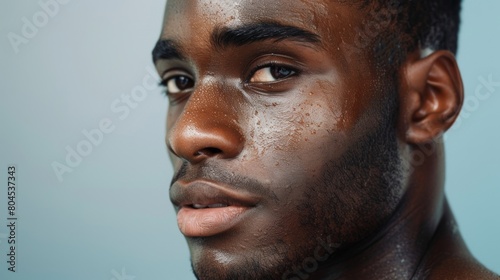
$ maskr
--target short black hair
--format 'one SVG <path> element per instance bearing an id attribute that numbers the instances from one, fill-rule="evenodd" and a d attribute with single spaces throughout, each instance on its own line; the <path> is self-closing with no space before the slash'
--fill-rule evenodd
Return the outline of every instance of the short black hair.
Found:
<path id="1" fill-rule="evenodd" d="M 414 38 L 409 44 L 409 51 L 420 45 L 421 48 L 429 48 L 433 50 L 448 50 L 456 54 L 458 46 L 458 35 L 460 23 L 461 0 L 399 0 L 406 8 L 405 12 L 407 20 L 402 23 L 402 31 Z"/>
<path id="2" fill-rule="evenodd" d="M 448 50 L 456 55 L 458 47 L 458 37 L 460 22 L 461 0 L 360 0 L 352 3 L 361 4 L 361 9 L 367 11 L 368 18 L 363 23 L 375 25 L 389 17 L 389 21 L 385 25 L 370 44 L 374 51 L 376 56 L 384 59 L 386 63 L 399 65 L 406 57 L 408 53 L 419 49 L 442 50 Z"/>

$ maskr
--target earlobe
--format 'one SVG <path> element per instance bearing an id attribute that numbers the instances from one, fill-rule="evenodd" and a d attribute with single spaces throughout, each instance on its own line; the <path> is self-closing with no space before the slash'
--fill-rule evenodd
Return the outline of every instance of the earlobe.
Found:
<path id="1" fill-rule="evenodd" d="M 434 53 L 426 57 L 407 61 L 404 74 L 406 88 L 401 95 L 402 105 L 401 112 L 404 119 L 405 138 L 406 142 L 413 144 L 420 144 L 429 142 L 443 134 L 454 122 L 458 116 L 463 102 L 463 86 L 461 77 L 455 57 L 451 52 L 442 50 Z"/>

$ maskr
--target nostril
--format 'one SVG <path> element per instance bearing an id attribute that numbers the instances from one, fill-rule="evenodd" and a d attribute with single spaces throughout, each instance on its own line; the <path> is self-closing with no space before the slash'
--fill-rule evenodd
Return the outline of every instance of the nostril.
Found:
<path id="1" fill-rule="evenodd" d="M 186 124 L 181 120 L 179 123 L 175 124 L 168 133 L 168 142 L 167 144 L 175 156 L 186 160 L 193 164 L 197 164 L 211 158 L 218 159 L 231 159 L 237 157 L 243 148 L 244 140 L 239 131 L 239 128 L 228 125 L 223 126 L 219 124 L 215 125 L 209 122 L 192 123 Z"/>
<path id="2" fill-rule="evenodd" d="M 195 156 L 201 156 L 212 157 L 218 154 L 222 154 L 222 150 L 221 150 L 217 148 L 209 147 L 200 150 L 195 153 Z"/>

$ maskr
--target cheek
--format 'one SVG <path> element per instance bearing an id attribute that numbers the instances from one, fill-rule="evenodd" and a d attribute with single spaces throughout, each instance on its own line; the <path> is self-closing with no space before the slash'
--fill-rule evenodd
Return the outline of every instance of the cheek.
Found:
<path id="1" fill-rule="evenodd" d="M 346 150 L 346 138 L 347 132 L 344 125 L 345 122 L 341 112 L 342 105 L 333 101 L 333 96 L 320 96 L 320 93 L 305 91 L 304 93 L 307 97 L 298 102 L 280 101 L 273 102 L 257 107 L 251 112 L 246 124 L 248 128 L 243 156 L 244 161 L 254 162 L 258 166 L 262 166 L 263 173 L 261 178 L 265 181 L 273 183 L 280 182 L 292 182 L 299 178 L 309 177 L 316 177 L 325 162 L 341 155 Z"/>

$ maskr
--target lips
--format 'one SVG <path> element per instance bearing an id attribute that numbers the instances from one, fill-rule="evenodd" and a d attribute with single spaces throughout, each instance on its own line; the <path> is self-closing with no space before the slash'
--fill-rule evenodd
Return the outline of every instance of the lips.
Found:
<path id="1" fill-rule="evenodd" d="M 180 231 L 187 237 L 205 237 L 217 235 L 227 231 L 237 226 L 245 217 L 251 208 L 255 207 L 259 200 L 259 198 L 250 194 L 235 190 L 228 186 L 208 181 L 196 181 L 186 184 L 177 181 L 172 187 L 170 191 L 170 195 L 172 202 L 178 211 L 177 216 L 177 220 Z"/>
<path id="2" fill-rule="evenodd" d="M 213 208 L 220 208 L 230 206 L 226 204 L 222 204 L 218 203 L 220 204 L 203 205 L 199 204 L 194 204 L 191 206 L 195 209 Z"/>

